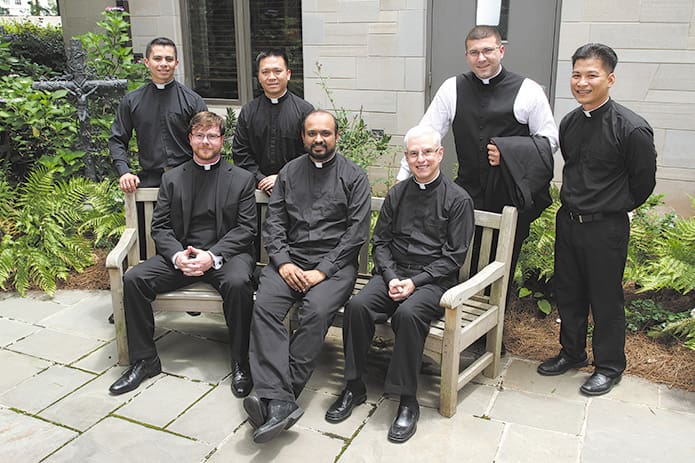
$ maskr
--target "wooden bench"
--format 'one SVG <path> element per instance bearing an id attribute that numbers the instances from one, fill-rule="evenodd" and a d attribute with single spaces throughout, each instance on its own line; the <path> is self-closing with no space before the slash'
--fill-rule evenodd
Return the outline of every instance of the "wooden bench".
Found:
<path id="1" fill-rule="evenodd" d="M 446 292 L 439 303 L 446 309 L 444 317 L 432 326 L 425 344 L 425 354 L 441 367 L 440 402 L 440 413 L 448 417 L 453 416 L 456 410 L 458 391 L 481 372 L 491 379 L 499 375 L 501 347 L 507 284 L 517 216 L 516 208 L 506 207 L 501 214 L 475 210 L 475 225 L 482 230 L 476 235 L 480 241 L 480 254 L 476 262 L 472 262 L 470 250 L 459 275 L 460 283 Z M 157 188 L 143 188 L 134 193 L 125 194 L 126 228 L 115 248 L 107 255 L 106 266 L 109 273 L 119 361 L 121 365 L 129 364 L 122 286 L 124 271 L 139 262 L 138 226 L 136 203 L 143 203 L 145 212 L 145 230 L 147 257 L 155 255 L 155 248 L 149 228 L 157 195 Z M 154 311 L 191 311 L 223 313 L 221 297 L 209 284 L 197 283 L 178 290 L 158 295 L 153 305 Z M 486 351 L 463 371 L 459 372 L 460 354 L 475 341 L 486 334 Z M 369 253 L 370 243 L 366 243 L 360 250 L 358 276 L 355 288 L 356 293 L 369 280 Z M 256 199 L 263 215 L 269 198 L 264 192 L 256 191 Z M 372 198 L 372 211 L 379 211 L 384 198 Z M 268 263 L 267 257 L 263 251 L 259 265 Z M 337 316 L 334 324 L 340 326 L 343 316 Z"/>

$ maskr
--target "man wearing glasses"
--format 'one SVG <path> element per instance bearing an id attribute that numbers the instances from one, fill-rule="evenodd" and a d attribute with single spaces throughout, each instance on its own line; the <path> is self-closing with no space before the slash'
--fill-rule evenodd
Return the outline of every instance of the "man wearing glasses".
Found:
<path id="1" fill-rule="evenodd" d="M 504 205 L 516 205 L 519 210 L 511 267 L 513 274 L 523 241 L 528 236 L 530 224 L 551 202 L 548 189 L 553 172 L 552 153 L 558 148 L 558 131 L 546 96 L 538 83 L 506 70 L 501 64 L 505 51 L 498 29 L 491 26 L 476 26 L 468 34 L 465 41 L 467 63 L 471 71 L 447 79 L 440 87 L 420 123 L 434 128 L 444 137 L 451 126 L 453 130 L 458 160 L 458 173 L 455 182 L 466 190 L 474 200 L 476 209 L 500 212 Z M 404 180 L 410 174 L 404 157 L 397 179 Z"/>
<path id="2" fill-rule="evenodd" d="M 456 283 L 458 271 L 463 264 L 474 228 L 473 201 L 465 191 L 439 171 L 444 150 L 439 133 L 429 126 L 415 126 L 405 136 L 406 150 L 405 155 L 412 177 L 390 189 L 382 207 L 373 236 L 374 275 L 363 289 L 348 302 L 344 315 L 343 330 L 346 387 L 327 411 L 325 419 L 334 424 L 350 417 L 353 408 L 366 401 L 366 388 L 362 378 L 366 371 L 366 358 L 375 330 L 375 323 L 384 323 L 389 317 L 396 336 L 391 360 L 387 371 L 384 392 L 401 397 L 398 412 L 388 432 L 388 440 L 397 443 L 406 442 L 415 432 L 419 414 L 419 406 L 416 398 L 417 380 L 430 323 L 444 314 L 439 302 L 444 292 Z"/>
<path id="3" fill-rule="evenodd" d="M 220 153 L 224 138 L 224 120 L 212 112 L 201 112 L 192 117 L 188 138 L 193 151 L 193 159 L 163 174 L 151 227 L 158 254 L 136 266 L 124 275 L 124 304 L 131 366 L 109 389 L 115 395 L 134 390 L 147 378 L 155 376 L 161 372 L 161 365 L 153 338 L 154 332 L 154 321 L 151 303 L 157 295 L 200 281 L 210 283 L 222 296 L 224 313 L 230 340 L 232 364 L 247 363 L 250 325 L 253 302 L 252 274 L 255 264 L 253 246 L 256 230 L 255 180 L 252 174 L 221 159 Z M 246 395 L 250 391 L 252 383 L 248 381 Z"/>

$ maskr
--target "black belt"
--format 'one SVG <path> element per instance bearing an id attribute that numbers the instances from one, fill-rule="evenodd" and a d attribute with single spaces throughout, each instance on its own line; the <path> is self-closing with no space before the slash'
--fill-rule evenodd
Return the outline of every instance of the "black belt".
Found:
<path id="1" fill-rule="evenodd" d="M 571 220 L 580 224 L 599 221 L 603 220 L 607 218 L 612 215 L 615 215 L 615 213 L 594 213 L 582 214 L 570 211 L 568 211 L 568 215 Z"/>

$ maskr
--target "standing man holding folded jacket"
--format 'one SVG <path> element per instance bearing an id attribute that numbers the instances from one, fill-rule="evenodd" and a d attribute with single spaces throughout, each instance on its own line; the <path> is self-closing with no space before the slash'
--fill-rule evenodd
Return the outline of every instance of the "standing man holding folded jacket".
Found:
<path id="1" fill-rule="evenodd" d="M 571 369 L 587 366 L 586 339 L 590 309 L 594 322 L 592 342 L 595 371 L 579 390 L 588 395 L 601 395 L 607 393 L 619 382 L 626 367 L 624 297 L 622 283 L 630 230 L 628 212 L 638 207 L 648 198 L 655 186 L 656 158 L 652 128 L 642 117 L 611 99 L 609 93 L 616 80 L 614 72 L 618 59 L 614 50 L 604 44 L 590 43 L 577 49 L 572 58 L 571 92 L 581 106 L 564 116 L 560 126 L 561 151 L 565 161 L 561 194 L 562 206 L 557 214 L 556 229 L 554 286 L 561 319 L 560 341 L 562 348 L 559 355 L 542 363 L 537 369 L 540 374 L 550 376 L 562 374 Z"/>

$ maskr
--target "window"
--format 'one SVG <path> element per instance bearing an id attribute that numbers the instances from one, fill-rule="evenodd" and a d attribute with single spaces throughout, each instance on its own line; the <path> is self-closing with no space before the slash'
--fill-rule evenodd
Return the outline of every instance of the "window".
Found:
<path id="1" fill-rule="evenodd" d="M 301 11 L 301 0 L 184 0 L 184 28 L 187 38 L 184 50 L 190 86 L 207 100 L 235 100 L 244 103 L 261 92 L 256 76 L 255 57 L 261 50 L 268 48 L 283 48 L 288 52 L 292 74 L 289 90 L 303 97 L 303 77 Z"/>
<path id="2" fill-rule="evenodd" d="M 509 11 L 509 6 L 510 0 L 478 0 L 476 11 L 476 25 L 485 25 L 496 26 L 500 33 L 502 40 L 506 42 L 508 35 Z"/>

